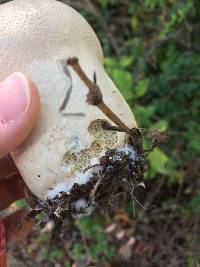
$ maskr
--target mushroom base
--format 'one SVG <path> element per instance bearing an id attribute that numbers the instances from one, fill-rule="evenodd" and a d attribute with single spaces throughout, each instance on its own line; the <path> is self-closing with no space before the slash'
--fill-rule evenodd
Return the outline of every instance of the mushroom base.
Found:
<path id="1" fill-rule="evenodd" d="M 109 149 L 99 160 L 99 171 L 94 173 L 94 174 L 88 182 L 84 184 L 74 184 L 69 192 L 61 192 L 52 199 L 47 199 L 46 201 L 42 201 L 37 198 L 28 198 L 28 202 L 31 202 L 32 210 L 29 215 L 36 220 L 39 225 L 43 228 L 49 221 L 53 221 L 55 229 L 61 229 L 63 221 L 67 218 L 79 218 L 83 216 L 91 215 L 94 211 L 99 209 L 103 210 L 108 209 L 113 199 L 117 197 L 118 194 L 128 193 L 133 194 L 133 189 L 139 186 L 144 186 L 143 180 L 143 176 L 145 169 L 145 159 L 143 153 L 138 153 L 131 145 L 127 145 L 121 149 Z"/>

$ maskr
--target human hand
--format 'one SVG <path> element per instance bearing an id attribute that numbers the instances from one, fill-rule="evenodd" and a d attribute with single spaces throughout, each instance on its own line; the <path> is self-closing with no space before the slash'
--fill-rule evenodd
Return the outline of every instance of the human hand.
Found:
<path id="1" fill-rule="evenodd" d="M 2 82 L 0 82 L 0 210 L 3 210 L 15 201 L 24 197 L 24 186 L 19 173 L 9 153 L 21 144 L 26 138 L 30 132 L 37 118 L 39 107 L 39 96 L 35 85 L 22 74 L 20 73 L 14 73 Z M 21 210 L 1 220 L 0 217 L 0 230 L 1 232 L 1 223 L 3 222 L 3 228 L 5 228 L 5 236 L 6 240 L 13 240 L 25 236 L 30 230 L 33 222 L 29 221 L 19 227 L 20 228 L 13 227 L 13 223 L 18 222 L 24 215 L 24 210 Z M 1 244 L 2 236 L 0 231 L 0 249 L 1 251 Z"/>

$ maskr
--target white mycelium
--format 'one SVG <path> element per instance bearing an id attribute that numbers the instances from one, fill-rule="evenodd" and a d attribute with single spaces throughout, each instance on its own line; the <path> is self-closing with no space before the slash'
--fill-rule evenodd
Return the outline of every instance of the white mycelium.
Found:
<path id="1" fill-rule="evenodd" d="M 114 162 L 115 161 L 122 160 L 122 157 L 120 156 L 120 152 L 124 153 L 131 159 L 134 161 L 138 160 L 138 156 L 136 151 L 133 148 L 133 147 L 127 144 L 127 146 L 126 144 L 123 148 L 119 148 L 118 147 L 117 152 L 119 152 L 116 156 L 113 157 Z"/>
<path id="2" fill-rule="evenodd" d="M 82 215 L 88 216 L 91 215 L 94 210 L 95 206 L 95 203 L 94 202 L 89 205 L 88 204 L 84 198 L 81 198 L 76 201 L 76 202 L 72 204 L 74 209 L 75 209 L 74 219 L 75 218 L 77 219 L 82 217 Z"/>
<path id="3" fill-rule="evenodd" d="M 76 177 L 74 177 L 73 181 L 74 182 L 70 184 L 66 182 L 64 182 L 56 184 L 56 186 L 48 191 L 47 194 L 46 198 L 52 199 L 56 197 L 58 195 L 63 192 L 67 192 L 69 193 L 75 183 L 79 184 L 80 185 L 86 184 L 88 182 L 95 176 L 93 175 L 99 175 L 99 173 L 102 169 L 102 167 L 101 166 L 97 166 L 93 167 L 93 165 L 92 165 L 88 167 L 89 169 L 81 173 L 76 173 Z M 98 163 L 98 161 L 96 160 L 94 161 Z"/>

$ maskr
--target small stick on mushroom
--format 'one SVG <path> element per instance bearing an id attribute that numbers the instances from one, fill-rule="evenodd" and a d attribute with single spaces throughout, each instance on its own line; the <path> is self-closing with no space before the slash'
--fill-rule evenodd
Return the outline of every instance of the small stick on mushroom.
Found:
<path id="1" fill-rule="evenodd" d="M 96 106 L 114 123 L 118 126 L 118 128 L 113 126 L 112 125 L 110 129 L 110 126 L 105 124 L 105 128 L 109 130 L 112 130 L 113 128 L 118 131 L 127 132 L 125 133 L 130 134 L 130 130 L 119 118 L 105 103 L 103 100 L 102 94 L 100 88 L 96 83 L 96 75 L 94 75 L 94 82 L 91 81 L 87 76 L 81 67 L 79 63 L 79 62 L 78 58 L 74 57 L 75 58 L 70 58 L 67 60 L 67 64 L 70 65 L 80 78 L 85 84 L 88 88 L 89 92 L 87 96 L 87 100 L 88 104 Z"/>
<path id="2" fill-rule="evenodd" d="M 135 147 L 142 155 L 144 152 L 148 152 L 146 156 L 160 143 L 166 140 L 168 135 L 167 136 L 165 132 L 161 133 L 160 131 L 158 136 L 158 131 L 156 132 L 153 131 L 151 134 L 152 136 L 152 144 L 151 148 L 145 151 L 143 149 L 143 138 L 142 134 L 145 132 L 151 132 L 150 130 L 144 129 L 135 128 L 131 129 L 126 126 L 120 119 L 105 103 L 99 86 L 97 85 L 96 80 L 96 73 L 94 73 L 94 82 L 91 81 L 80 66 L 79 61 L 77 57 L 75 57 L 67 59 L 67 64 L 70 65 L 79 77 L 85 84 L 88 88 L 89 89 L 89 93 L 87 95 L 87 100 L 88 104 L 96 106 L 114 123 L 118 126 L 115 126 L 111 125 L 106 122 L 103 123 L 102 127 L 106 130 L 111 130 L 120 132 L 124 132 L 128 134 L 130 143 L 135 146 Z"/>

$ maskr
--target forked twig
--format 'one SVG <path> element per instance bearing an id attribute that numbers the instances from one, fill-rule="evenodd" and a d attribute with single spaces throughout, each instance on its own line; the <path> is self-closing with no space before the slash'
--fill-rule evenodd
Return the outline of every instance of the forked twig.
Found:
<path id="1" fill-rule="evenodd" d="M 157 146 L 161 143 L 165 141 L 168 137 L 167 131 L 161 132 L 157 131 L 153 131 L 145 129 L 133 128 L 131 129 L 121 121 L 121 120 L 107 105 L 104 101 L 100 88 L 97 84 L 97 79 L 95 71 L 94 73 L 93 81 L 91 81 L 83 70 L 79 63 L 78 58 L 74 57 L 68 59 L 66 63 L 73 68 L 73 69 L 79 77 L 84 83 L 87 87 L 89 91 L 87 95 L 87 100 L 88 104 L 96 106 L 104 113 L 106 117 L 110 119 L 115 125 L 111 125 L 108 123 L 104 122 L 102 126 L 105 130 L 110 130 L 127 133 L 129 137 L 129 142 L 142 154 L 144 153 L 143 146 L 143 133 L 146 133 L 152 137 L 152 144 L 151 148 L 146 151 L 146 156 Z"/>
<path id="2" fill-rule="evenodd" d="M 87 96 L 87 100 L 88 104 L 97 106 L 111 121 L 117 125 L 120 130 L 127 133 L 128 135 L 130 132 L 130 130 L 120 119 L 105 103 L 103 99 L 101 91 L 99 87 L 96 83 L 96 75 L 94 76 L 95 78 L 93 83 L 87 76 L 81 67 L 79 63 L 79 62 L 78 58 L 74 57 L 75 58 L 70 58 L 67 60 L 67 64 L 70 65 L 80 78 L 85 84 L 89 90 L 89 92 Z"/>

